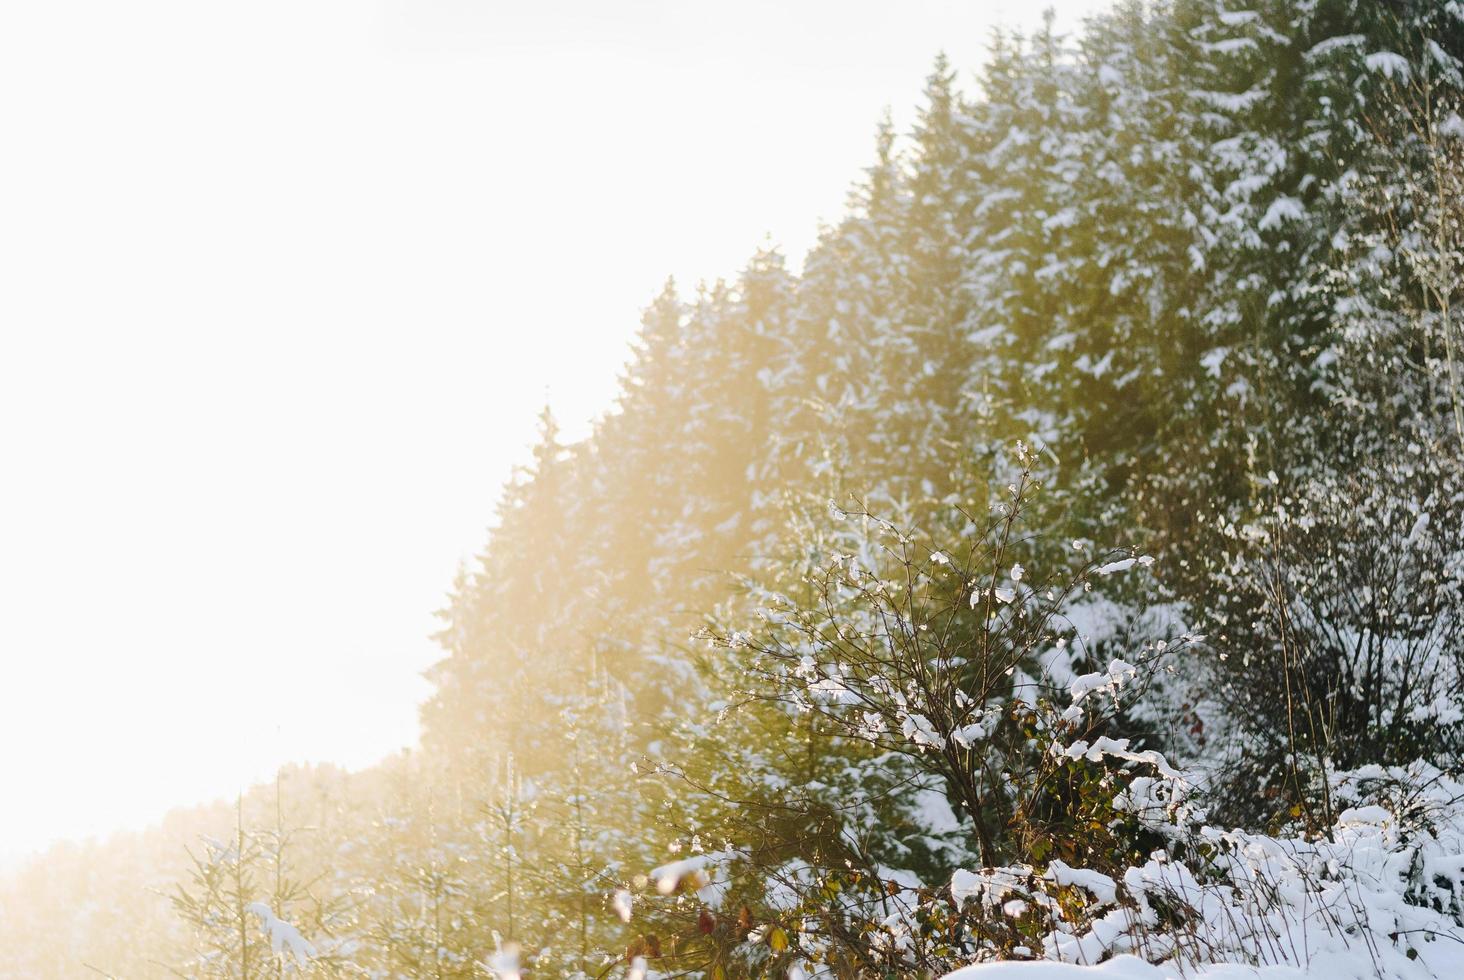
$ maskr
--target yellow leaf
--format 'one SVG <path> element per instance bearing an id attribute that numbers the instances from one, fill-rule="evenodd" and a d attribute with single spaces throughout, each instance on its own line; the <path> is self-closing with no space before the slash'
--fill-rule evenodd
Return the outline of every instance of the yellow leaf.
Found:
<path id="1" fill-rule="evenodd" d="M 786 950 L 788 946 L 788 938 L 786 932 L 780 927 L 774 926 L 770 931 L 768 939 L 769 945 L 774 953 L 780 953 Z"/>

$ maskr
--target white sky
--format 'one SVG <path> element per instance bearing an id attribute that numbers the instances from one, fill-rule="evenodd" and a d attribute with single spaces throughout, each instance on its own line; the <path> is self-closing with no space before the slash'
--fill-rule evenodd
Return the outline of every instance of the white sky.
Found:
<path id="1" fill-rule="evenodd" d="M 685 285 L 735 272 L 766 235 L 797 262 L 871 156 L 874 124 L 887 104 L 906 125 L 935 52 L 944 47 L 969 82 L 993 23 L 1035 24 L 1040 4 L 759 0 L 720 3 L 440 0 L 0 0 L 0 591 L 0 859 L 60 839 L 148 824 L 172 806 L 226 796 L 293 759 L 364 765 L 415 741 L 422 672 L 439 654 L 428 637 L 457 563 L 482 546 L 498 489 L 527 446 L 546 395 L 572 435 L 608 406 L 641 309 L 671 272 Z M 1101 5 L 1099 0 L 1056 2 L 1063 26 Z"/>

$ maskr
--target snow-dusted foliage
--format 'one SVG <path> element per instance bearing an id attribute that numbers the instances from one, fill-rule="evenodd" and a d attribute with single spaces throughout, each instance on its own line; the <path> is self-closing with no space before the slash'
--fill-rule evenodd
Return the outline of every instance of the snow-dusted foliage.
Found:
<path id="1" fill-rule="evenodd" d="M 1464 837 L 1459 811 L 1464 785 L 1422 763 L 1405 768 L 1370 767 L 1334 776 L 1334 792 L 1345 805 L 1323 838 L 1272 836 L 1201 826 L 1172 818 L 1162 823 L 1169 843 L 1118 876 L 1072 868 L 1062 862 L 957 873 L 951 880 L 949 902 L 1006 920 L 1029 943 L 1019 954 L 1086 966 L 1130 956 L 1161 965 L 1162 970 L 1134 970 L 1133 977 L 1230 976 L 1224 965 L 1260 968 L 1246 975 L 1293 976 L 1293 968 L 1336 977 L 1448 977 L 1464 969 L 1463 872 L 1459 856 Z M 972 980 L 1002 971 L 975 968 L 951 974 Z"/>

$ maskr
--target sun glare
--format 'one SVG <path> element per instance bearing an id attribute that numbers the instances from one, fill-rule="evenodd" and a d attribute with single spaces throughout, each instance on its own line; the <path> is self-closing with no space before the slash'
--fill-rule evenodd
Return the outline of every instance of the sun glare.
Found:
<path id="1" fill-rule="evenodd" d="M 1 120 L 15 148 L 4 160 L 5 352 L 0 364 L 4 457 L 0 721 L 9 784 L 28 804 L 0 814 L 0 853 L 15 856 L 54 840 L 146 825 L 172 806 L 230 796 L 293 760 L 360 766 L 416 742 L 422 671 L 441 655 L 430 637 L 456 566 L 482 545 L 501 483 L 526 459 L 538 410 L 548 401 L 572 437 L 609 408 L 641 311 L 669 274 L 684 285 L 735 275 L 755 246 L 772 242 L 796 264 L 871 158 L 874 127 L 886 104 L 907 115 L 937 49 L 977 65 L 991 24 L 1029 14 L 1001 5 L 908 4 L 898 17 L 880 4 L 520 5 L 433 0 L 429 2 L 10 5 L 0 37 Z M 1093 4 L 1058 4 L 1069 25 Z"/>

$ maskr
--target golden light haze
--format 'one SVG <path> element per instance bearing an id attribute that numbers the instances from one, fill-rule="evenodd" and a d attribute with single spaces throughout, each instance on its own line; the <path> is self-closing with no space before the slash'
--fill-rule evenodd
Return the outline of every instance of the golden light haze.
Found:
<path id="1" fill-rule="evenodd" d="M 640 311 L 669 273 L 685 284 L 734 273 L 766 235 L 796 261 L 844 205 L 837 173 L 852 181 L 871 158 L 874 125 L 887 104 L 903 126 L 938 48 L 964 70 L 976 66 L 993 23 L 1035 24 L 1039 10 L 1026 3 L 480 3 L 452 0 L 83 3 L 6 5 L 0 15 L 0 116 L 8 148 L 0 165 L 0 466 L 0 759 L 12 805 L 0 810 L 0 857 L 14 858 L 56 839 L 143 825 L 173 806 L 232 794 L 292 759 L 363 765 L 414 742 L 422 670 L 440 654 L 428 637 L 457 563 L 482 543 L 500 485 L 526 451 L 546 397 L 573 438 L 608 406 Z M 1052 5 L 1066 26 L 1099 4 L 1070 0 Z"/>

